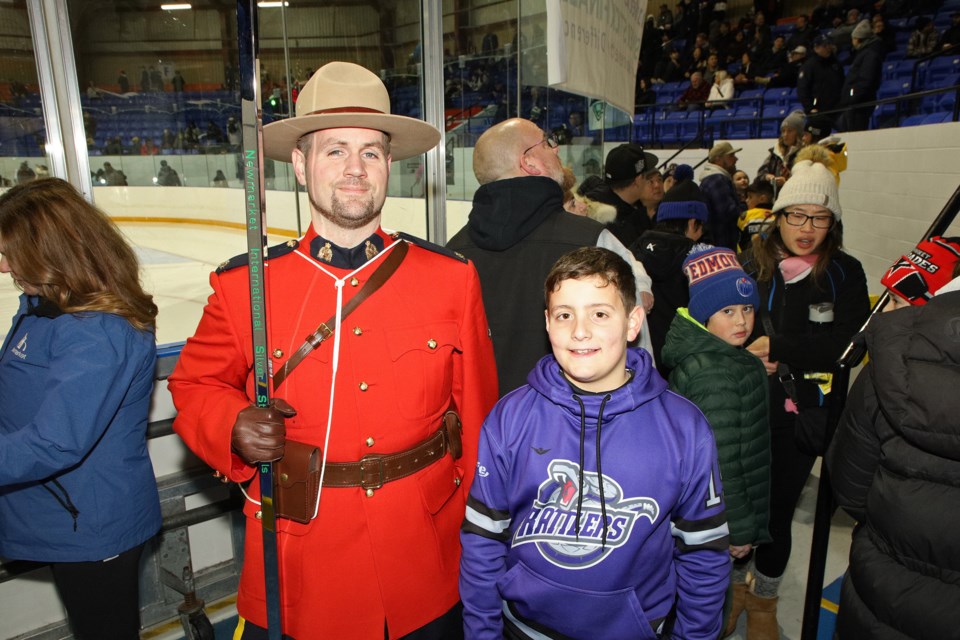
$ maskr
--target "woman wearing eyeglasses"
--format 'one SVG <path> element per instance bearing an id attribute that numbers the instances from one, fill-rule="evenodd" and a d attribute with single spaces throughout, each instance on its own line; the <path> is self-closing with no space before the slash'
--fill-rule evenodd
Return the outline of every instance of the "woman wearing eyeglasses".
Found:
<path id="1" fill-rule="evenodd" d="M 156 305 L 140 285 L 137 258 L 113 223 L 64 180 L 49 178 L 14 187 L 0 197 L 0 273 L 8 274 L 23 294 L 0 353 L 0 557 L 48 562 L 76 638 L 126 640 L 139 638 L 138 568 L 143 546 L 160 528 L 161 516 L 157 487 L 146 444 L 146 427 L 154 378 Z"/>
<path id="2" fill-rule="evenodd" d="M 829 168 L 832 160 L 824 148 L 813 144 L 799 153 L 790 177 L 775 202 L 769 232 L 756 240 L 751 250 L 741 256 L 745 270 L 756 279 L 760 288 L 760 316 L 755 325 L 753 342 L 747 348 L 765 363 L 770 391 L 771 459 L 771 491 L 770 532 L 774 542 L 756 548 L 752 588 L 735 596 L 734 620 L 743 606 L 747 609 L 748 640 L 778 639 L 776 613 L 778 588 L 791 552 L 791 523 L 797 501 L 819 451 L 810 446 L 798 445 L 797 435 L 808 432 L 804 426 L 826 416 L 823 408 L 835 362 L 870 313 L 865 274 L 859 261 L 842 251 L 841 209 L 836 178 Z M 734 572 L 747 572 L 748 566 L 734 566 Z M 799 412 L 806 413 L 798 425 Z"/>

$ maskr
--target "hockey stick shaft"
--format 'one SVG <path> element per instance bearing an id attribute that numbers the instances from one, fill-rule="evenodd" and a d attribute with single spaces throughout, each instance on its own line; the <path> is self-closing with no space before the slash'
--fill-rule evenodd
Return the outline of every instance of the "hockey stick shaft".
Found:
<path id="1" fill-rule="evenodd" d="M 248 258 L 255 395 L 255 404 L 260 407 L 267 407 L 270 401 L 265 264 L 266 238 L 265 207 L 263 186 L 262 119 L 259 85 L 257 10 L 255 0 L 237 0 L 237 13 L 241 103 L 242 143 Z M 276 516 L 273 504 L 273 463 L 261 461 L 259 468 L 267 626 L 269 640 L 281 640 L 282 633 L 279 567 L 276 528 Z"/>

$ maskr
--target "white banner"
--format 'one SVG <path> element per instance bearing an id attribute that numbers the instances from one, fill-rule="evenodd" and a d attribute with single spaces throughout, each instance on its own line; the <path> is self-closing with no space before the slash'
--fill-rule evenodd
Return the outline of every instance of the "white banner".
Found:
<path id="1" fill-rule="evenodd" d="M 551 87 L 602 100 L 632 116 L 634 109 L 636 75 L 647 4 L 647 0 L 547 0 L 547 47 L 548 83 Z"/>

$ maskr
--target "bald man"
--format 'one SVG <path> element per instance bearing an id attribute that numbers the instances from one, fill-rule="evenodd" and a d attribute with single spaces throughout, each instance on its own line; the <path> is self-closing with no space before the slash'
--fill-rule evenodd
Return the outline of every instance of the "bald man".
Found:
<path id="1" fill-rule="evenodd" d="M 584 246 L 598 246 L 614 250 L 632 265 L 638 282 L 638 298 L 647 310 L 653 306 L 650 278 L 628 250 L 601 224 L 591 219 L 570 214 L 563 209 L 564 169 L 559 158 L 556 139 L 549 137 L 532 121 L 517 118 L 503 121 L 480 135 L 474 150 L 473 167 L 480 186 L 475 195 L 467 224 L 446 245 L 473 261 L 479 273 L 484 303 L 493 339 L 501 396 L 526 382 L 526 376 L 540 358 L 550 352 L 544 321 L 543 285 L 547 274 L 556 260 L 565 253 Z M 639 345 L 650 351 L 648 330 L 645 322 Z"/>

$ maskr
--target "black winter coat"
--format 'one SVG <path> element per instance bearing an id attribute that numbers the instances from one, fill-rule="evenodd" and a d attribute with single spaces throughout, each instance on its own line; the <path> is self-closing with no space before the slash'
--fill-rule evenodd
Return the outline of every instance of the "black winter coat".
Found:
<path id="1" fill-rule="evenodd" d="M 882 68 L 884 57 L 883 44 L 880 39 L 874 39 L 873 41 L 864 45 L 856 54 L 851 65 L 841 91 L 841 105 L 852 105 L 875 100 L 882 78 Z"/>
<path id="2" fill-rule="evenodd" d="M 802 65 L 797 82 L 797 95 L 805 112 L 809 113 L 814 109 L 822 112 L 836 108 L 839 104 L 845 77 L 842 67 L 834 55 L 825 59 L 815 54 Z"/>
<path id="3" fill-rule="evenodd" d="M 596 245 L 604 226 L 596 221 L 566 212 L 562 206 L 563 192 L 557 183 L 546 177 L 519 177 L 500 180 L 481 186 L 476 192 L 467 225 L 447 243 L 447 247 L 463 254 L 475 264 L 480 278 L 484 304 L 493 340 L 501 396 L 526 382 L 526 377 L 540 358 L 551 351 L 544 325 L 544 282 L 549 271 L 559 257 L 577 248 Z"/>
<path id="4" fill-rule="evenodd" d="M 760 307 L 751 341 L 766 333 L 761 318 L 766 314 L 771 320 L 775 333 L 770 339 L 769 361 L 787 363 L 796 378 L 796 385 L 801 407 L 816 407 L 823 403 L 819 388 L 815 383 L 801 379 L 803 372 L 831 372 L 837 360 L 867 318 L 870 308 L 865 274 L 859 261 L 844 252 L 839 252 L 831 260 L 825 273 L 817 283 L 811 275 L 798 282 L 786 285 L 778 268 L 770 282 L 758 281 L 760 292 Z M 792 414 L 788 417 L 784 409 L 785 391 L 776 376 L 770 376 L 771 427 L 776 428 L 793 428 Z M 834 322 L 821 326 L 810 321 L 810 305 L 829 302 L 834 304 Z M 741 256 L 744 270 L 757 280 L 757 267 L 750 251 Z"/>
<path id="5" fill-rule="evenodd" d="M 957 638 L 960 630 L 960 477 L 960 291 L 938 295 L 924 306 L 898 310 L 873 318 L 864 336 L 872 359 L 856 381 L 826 459 L 838 504 L 859 521 L 853 535 L 849 571 L 842 588 L 837 630 L 842 640 L 868 638 L 873 640 Z"/>

